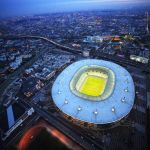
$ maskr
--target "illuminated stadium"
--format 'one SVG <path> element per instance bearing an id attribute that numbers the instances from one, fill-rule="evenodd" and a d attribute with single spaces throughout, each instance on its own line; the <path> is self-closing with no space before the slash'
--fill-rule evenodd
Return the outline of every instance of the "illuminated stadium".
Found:
<path id="1" fill-rule="evenodd" d="M 106 99 L 112 92 L 114 86 L 115 80 L 115 76 L 113 72 L 109 69 L 104 67 L 95 65 L 91 65 L 90 67 L 88 66 L 84 66 L 79 69 L 72 79 L 70 83 L 70 88 L 73 93 L 78 96 L 82 98 L 88 99 L 91 100 L 97 100 L 95 101 Z"/>
<path id="2" fill-rule="evenodd" d="M 53 85 L 52 90 L 52 97 L 55 104 L 58 108 L 62 114 L 66 118 L 77 124 L 82 125 L 86 124 L 89 126 L 106 125 L 113 124 L 119 121 L 127 116 L 130 112 L 132 108 L 134 103 L 135 93 L 134 84 L 131 76 L 127 70 L 120 66 L 114 63 L 102 60 L 90 59 L 85 60 L 77 61 L 66 68 L 57 78 Z"/>

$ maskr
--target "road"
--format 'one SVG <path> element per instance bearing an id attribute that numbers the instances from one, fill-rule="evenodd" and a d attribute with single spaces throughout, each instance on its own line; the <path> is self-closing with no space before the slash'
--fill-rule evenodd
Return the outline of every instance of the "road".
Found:
<path id="1" fill-rule="evenodd" d="M 94 55 L 93 53 L 93 56 L 99 58 L 111 61 L 113 61 L 121 65 L 126 65 L 124 66 L 128 65 L 138 68 L 139 68 L 143 71 L 147 73 L 150 73 L 150 67 L 149 69 L 148 65 L 140 64 L 124 58 L 120 58 L 116 56 L 110 55 L 98 52 L 97 51 Z"/>
<path id="2" fill-rule="evenodd" d="M 57 128 L 66 135 L 72 139 L 73 139 L 78 143 L 82 145 L 85 149 L 104 149 L 102 145 L 102 143 L 98 143 L 94 140 L 87 136 L 82 132 L 81 132 L 74 127 L 70 125 L 64 121 L 59 118 L 58 118 L 53 114 L 46 111 L 38 105 L 35 104 L 27 99 L 21 99 L 19 103 L 29 107 L 33 107 L 38 115 L 42 117 L 55 127 Z M 22 39 L 26 38 L 33 39 L 40 39 L 50 43 L 64 50 L 65 51 L 70 52 L 74 54 L 78 54 L 81 55 L 83 51 L 74 49 L 64 46 L 53 41 L 47 38 L 39 36 L 6 36 L 4 37 L 0 37 L 0 38 L 5 39 Z M 112 56 L 105 54 L 100 53 L 96 53 L 94 57 L 96 57 L 108 60 L 114 61 L 122 65 L 129 65 L 142 68 L 142 70 L 147 72 L 150 73 L 150 68 L 146 67 L 148 66 L 140 65 L 138 64 L 126 59 L 122 59 L 114 56 Z"/>
<path id="3" fill-rule="evenodd" d="M 12 40 L 19 39 L 40 39 L 50 43 L 51 44 L 52 44 L 61 49 L 62 50 L 66 51 L 64 52 L 69 52 L 74 54 L 81 55 L 82 53 L 82 51 L 80 50 L 73 49 L 69 47 L 65 46 L 55 42 L 54 41 L 49 39 L 45 37 L 37 36 L 29 36 L 31 35 L 27 36 L 29 35 L 24 36 L 20 35 L 21 36 L 0 36 L 0 39 Z M 2 84 L 4 85 L 1 85 L 0 91 L 0 95 L 2 95 L 4 91 L 7 87 L 14 79 L 14 77 L 15 77 L 23 71 L 24 71 L 24 69 L 28 66 L 29 66 L 37 59 L 40 54 L 37 56 L 34 57 L 36 58 L 31 59 L 29 62 L 22 66 L 16 71 L 12 74 L 9 75 L 7 80 Z M 2 101 L 0 97 L 0 106 Z"/>
<path id="4" fill-rule="evenodd" d="M 67 51 L 65 52 L 69 52 L 75 54 L 81 55 L 82 53 L 82 51 L 80 50 L 74 49 L 60 44 L 55 42 L 52 40 L 45 37 L 39 36 L 32 36 L 28 35 L 22 36 L 24 35 L 19 35 L 17 36 L 0 36 L 0 39 L 12 40 L 15 39 L 40 39 L 50 43 L 54 45 L 62 50 Z"/>
<path id="5" fill-rule="evenodd" d="M 1 83 L 0 92 L 0 97 L 1 95 L 0 100 L 0 105 L 1 107 L 2 97 L 2 93 L 3 95 L 9 84 L 10 84 L 22 73 L 25 69 L 26 68 L 30 67 L 38 58 L 38 55 L 37 55 L 35 56 L 26 63 L 19 67 L 16 71 L 11 74 L 8 75 L 7 80 L 4 81 L 2 85 Z"/>
<path id="6" fill-rule="evenodd" d="M 22 125 L 17 128 L 8 138 L 6 141 L 5 146 L 6 144 L 6 149 L 8 145 L 8 147 L 13 143 L 15 142 L 13 141 L 18 141 L 19 139 L 26 130 L 27 129 L 31 126 L 32 126 L 32 124 L 36 121 L 34 120 L 38 120 L 36 119 L 40 117 L 36 114 L 35 113 L 32 117 L 31 115 L 31 118 L 26 120 L 26 121 L 22 123 Z"/>
<path id="7" fill-rule="evenodd" d="M 46 120 L 52 125 L 69 137 L 72 139 L 76 140 L 74 141 L 76 142 L 86 149 L 88 149 L 86 150 L 93 148 L 91 149 L 96 149 L 100 150 L 103 149 L 102 145 L 99 143 L 95 142 L 95 140 L 91 139 L 91 138 L 84 135 L 79 132 L 81 131 L 79 131 L 74 128 L 69 124 L 68 125 L 63 123 L 63 120 L 60 121 L 56 116 L 51 113 L 47 112 L 48 111 L 43 110 L 43 108 L 37 105 L 36 105 L 31 101 L 26 100 L 24 99 L 25 100 L 20 100 L 20 104 L 21 103 L 29 107 L 33 107 L 34 108 L 36 113 L 37 113 Z"/>

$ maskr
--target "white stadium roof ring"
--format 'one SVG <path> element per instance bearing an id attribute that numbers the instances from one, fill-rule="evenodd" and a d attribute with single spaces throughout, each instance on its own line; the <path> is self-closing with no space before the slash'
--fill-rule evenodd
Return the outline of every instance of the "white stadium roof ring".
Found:
<path id="1" fill-rule="evenodd" d="M 59 109 L 65 114 L 73 118 L 81 121 L 95 124 L 99 124 L 103 125 L 104 124 L 113 123 L 120 120 L 129 114 L 133 106 L 134 102 L 135 94 L 135 90 L 133 80 L 129 72 L 124 68 L 119 65 L 112 62 L 102 60 L 90 59 L 86 59 L 84 60 L 78 61 L 74 63 L 69 66 L 63 71 L 60 74 L 55 81 L 52 88 L 52 97 L 54 102 Z"/>

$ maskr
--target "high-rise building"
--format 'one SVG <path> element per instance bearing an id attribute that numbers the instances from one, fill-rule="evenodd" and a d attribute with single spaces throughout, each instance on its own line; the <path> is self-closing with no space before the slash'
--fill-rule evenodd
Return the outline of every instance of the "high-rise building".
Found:
<path id="1" fill-rule="evenodd" d="M 149 33 L 149 15 L 147 11 L 146 14 L 147 17 L 146 22 L 147 20 L 146 31 L 148 35 Z"/>

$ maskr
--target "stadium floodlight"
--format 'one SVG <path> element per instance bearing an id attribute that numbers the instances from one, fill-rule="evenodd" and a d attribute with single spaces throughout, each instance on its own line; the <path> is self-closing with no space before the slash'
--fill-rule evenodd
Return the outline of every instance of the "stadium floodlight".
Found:
<path id="1" fill-rule="evenodd" d="M 64 103 L 67 104 L 68 104 L 68 100 L 65 99 Z"/>
<path id="2" fill-rule="evenodd" d="M 77 110 L 80 111 L 83 109 L 79 106 Z"/>
<path id="3" fill-rule="evenodd" d="M 125 97 L 120 99 L 122 100 L 120 101 L 125 102 Z"/>
<path id="4" fill-rule="evenodd" d="M 93 112 L 95 116 L 96 115 L 98 114 L 98 113 L 97 109 L 96 111 Z"/>
<path id="5" fill-rule="evenodd" d="M 61 94 L 61 91 L 58 91 L 58 94 Z"/>
<path id="6" fill-rule="evenodd" d="M 113 111 L 111 112 L 115 112 L 115 108 L 113 106 L 111 110 Z"/>
<path id="7" fill-rule="evenodd" d="M 128 92 L 128 88 L 127 88 L 123 91 Z"/>

